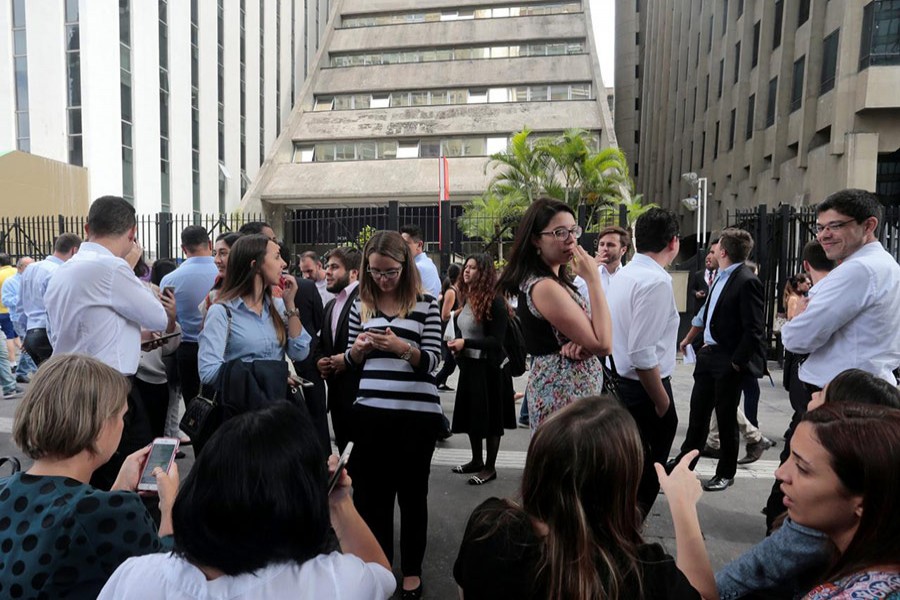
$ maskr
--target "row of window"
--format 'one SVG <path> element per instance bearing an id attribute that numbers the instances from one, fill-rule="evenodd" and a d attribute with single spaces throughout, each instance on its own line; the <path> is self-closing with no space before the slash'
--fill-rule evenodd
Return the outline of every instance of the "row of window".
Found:
<path id="1" fill-rule="evenodd" d="M 410 11 L 382 14 L 367 14 L 346 16 L 342 20 L 342 28 L 353 28 L 433 22 L 461 20 L 484 19 L 577 13 L 582 12 L 581 2 L 555 2 L 542 4 L 512 5 L 503 7 L 467 8 L 424 11 Z"/>
<path id="2" fill-rule="evenodd" d="M 438 138 L 391 140 L 349 140 L 337 142 L 295 143 L 293 162 L 298 163 L 418 158 L 457 157 L 479 157 L 507 151 L 511 136 L 456 136 L 449 138 Z M 589 146 L 595 150 L 599 148 L 599 134 L 591 131 Z M 559 133 L 544 133 L 535 135 L 534 140 L 559 137 Z"/>
<path id="3" fill-rule="evenodd" d="M 346 94 L 331 96 L 317 96 L 315 100 L 314 111 L 323 111 L 418 106 L 520 102 L 560 101 L 569 100 L 592 100 L 591 83 L 573 83 L 571 84 L 549 84 L 495 88 L 419 90 L 394 92 L 379 94 Z"/>
<path id="4" fill-rule="evenodd" d="M 331 54 L 330 67 L 342 67 L 447 61 L 489 59 L 519 57 L 573 55 L 585 53 L 585 40 L 541 42 L 503 46 L 451 47 L 340 54 Z"/>

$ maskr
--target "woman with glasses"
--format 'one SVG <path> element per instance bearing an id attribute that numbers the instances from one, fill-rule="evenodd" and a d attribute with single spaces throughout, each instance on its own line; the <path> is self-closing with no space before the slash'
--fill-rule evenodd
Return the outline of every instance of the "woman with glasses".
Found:
<path id="1" fill-rule="evenodd" d="M 542 198 L 534 201 L 520 222 L 508 264 L 499 280 L 498 287 L 501 294 L 518 297 L 517 313 L 522 325 L 527 350 L 534 358 L 526 390 L 531 430 L 535 430 L 543 420 L 576 398 L 602 393 L 602 367 L 596 357 L 611 354 L 612 330 L 611 318 L 594 259 L 576 243 L 583 230 L 576 224 L 574 212 L 568 205 L 554 199 Z M 587 285 L 590 310 L 573 284 L 571 272 L 582 277 Z"/>
<path id="2" fill-rule="evenodd" d="M 359 512 L 374 533 L 390 562 L 393 557 L 393 519 L 395 498 L 399 501 L 401 516 L 401 569 L 403 576 L 401 598 L 406 600 L 420 598 L 423 590 L 421 576 L 427 531 L 427 497 L 431 458 L 442 422 L 442 413 L 435 381 L 431 374 L 440 361 L 441 321 L 437 299 L 422 292 L 419 274 L 408 247 L 398 232 L 380 231 L 371 237 L 364 248 L 358 298 L 353 304 L 349 318 L 348 350 L 344 356 L 348 366 L 359 370 L 360 382 L 353 413 L 355 451 L 348 465 L 354 484 L 354 502 Z"/>

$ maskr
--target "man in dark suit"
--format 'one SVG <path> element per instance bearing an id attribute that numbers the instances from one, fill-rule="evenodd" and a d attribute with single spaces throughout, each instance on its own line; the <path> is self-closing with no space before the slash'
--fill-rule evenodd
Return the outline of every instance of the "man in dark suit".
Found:
<path id="1" fill-rule="evenodd" d="M 329 252 L 325 259 L 326 290 L 336 296 L 325 306 L 325 316 L 314 355 L 319 374 L 328 382 L 328 409 L 331 413 L 335 441 L 341 453 L 349 441 L 351 429 L 349 421 L 360 378 L 355 370 L 348 369 L 344 360 L 344 353 L 348 346 L 348 323 L 350 310 L 358 295 L 358 276 L 362 256 L 356 249 L 340 247 Z"/>
<path id="2" fill-rule="evenodd" d="M 704 483 L 703 488 L 708 491 L 721 491 L 733 484 L 739 449 L 739 436 L 736 415 L 742 392 L 741 380 L 747 373 L 758 378 L 765 372 L 764 335 L 764 297 L 763 286 L 753 271 L 744 264 L 753 246 L 753 240 L 748 232 L 730 227 L 722 232 L 717 246 L 713 246 L 718 265 L 718 273 L 709 291 L 706 302 L 692 322 L 692 327 L 680 344 L 681 351 L 699 335 L 703 337 L 704 344 L 697 355 L 688 429 L 678 460 L 692 450 L 701 450 L 706 442 L 711 414 L 715 411 L 720 430 L 721 454 L 714 477 Z"/>
<path id="3" fill-rule="evenodd" d="M 691 314 L 696 314 L 702 307 L 706 300 L 710 286 L 716 275 L 718 268 L 718 263 L 715 254 L 718 241 L 716 238 L 710 244 L 705 260 L 705 268 L 694 272 L 691 278 L 691 291 L 693 298 Z"/>

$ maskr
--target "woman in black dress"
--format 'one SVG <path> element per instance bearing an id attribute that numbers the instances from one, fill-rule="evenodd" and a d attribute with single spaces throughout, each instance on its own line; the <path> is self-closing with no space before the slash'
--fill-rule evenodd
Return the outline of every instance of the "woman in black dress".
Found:
<path id="1" fill-rule="evenodd" d="M 496 478 L 495 464 L 504 428 L 516 428 L 512 381 L 502 366 L 504 358 L 503 345 L 509 314 L 506 300 L 495 293 L 496 275 L 491 257 L 485 253 L 466 257 L 459 291 L 464 303 L 456 319 L 457 338 L 448 342 L 448 346 L 455 354 L 460 371 L 454 410 L 452 432 L 468 434 L 472 450 L 472 460 L 468 463 L 452 468 L 455 473 L 475 473 L 467 482 L 471 485 L 481 485 Z M 486 439 L 487 452 L 486 461 L 482 457 L 482 439 Z"/>

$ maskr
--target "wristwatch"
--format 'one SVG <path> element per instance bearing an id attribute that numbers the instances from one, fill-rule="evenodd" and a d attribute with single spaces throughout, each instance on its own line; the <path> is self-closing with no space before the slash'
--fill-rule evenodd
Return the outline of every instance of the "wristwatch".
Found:
<path id="1" fill-rule="evenodd" d="M 409 361 L 411 359 L 413 352 L 413 348 L 411 344 L 407 342 L 407 350 L 402 354 L 401 354 L 399 358 L 405 361 Z"/>
<path id="2" fill-rule="evenodd" d="M 288 320 L 292 317 L 296 315 L 299 319 L 299 308 L 295 308 L 291 310 L 286 310 L 283 314 L 285 319 Z"/>

